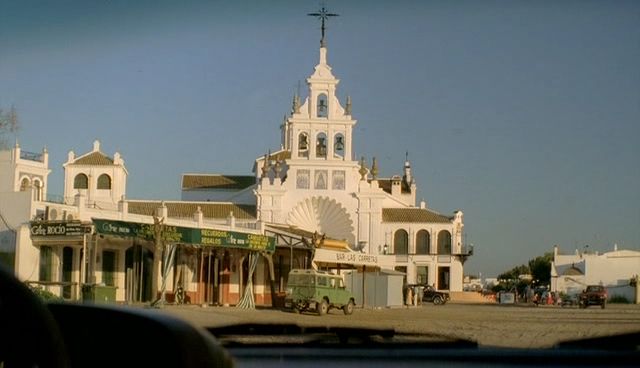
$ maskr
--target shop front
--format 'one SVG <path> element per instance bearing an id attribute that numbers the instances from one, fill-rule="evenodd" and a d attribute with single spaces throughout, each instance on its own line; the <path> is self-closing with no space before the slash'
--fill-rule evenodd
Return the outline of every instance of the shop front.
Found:
<path id="1" fill-rule="evenodd" d="M 258 234 L 216 229 L 193 228 L 164 224 L 158 221 L 152 224 L 97 219 L 93 219 L 96 231 L 107 244 L 125 241 L 130 245 L 127 251 L 131 253 L 123 267 L 116 270 L 126 278 L 125 301 L 147 301 L 178 302 L 211 305 L 235 305 L 249 292 L 255 304 L 267 304 L 271 302 L 270 292 L 274 278 L 271 254 L 275 251 L 275 238 Z M 179 289 L 181 293 L 180 298 L 176 301 L 176 293 Z M 256 260 L 252 268 L 251 261 L 252 257 Z"/>
<path id="2" fill-rule="evenodd" d="M 81 285 L 91 281 L 88 279 L 90 263 L 83 255 L 88 254 L 91 258 L 92 254 L 87 251 L 91 236 L 92 224 L 78 221 L 32 221 L 30 225 L 30 234 L 32 243 L 39 251 L 37 270 L 33 270 L 38 274 L 37 280 L 26 281 L 31 285 L 39 287 L 67 300 L 79 300 L 81 296 Z"/>

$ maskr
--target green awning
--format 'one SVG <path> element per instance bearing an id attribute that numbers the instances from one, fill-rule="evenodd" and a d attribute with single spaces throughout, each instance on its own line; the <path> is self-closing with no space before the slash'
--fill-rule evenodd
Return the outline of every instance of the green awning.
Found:
<path id="1" fill-rule="evenodd" d="M 164 225 L 163 238 L 165 242 L 217 247 L 243 249 L 257 251 L 275 252 L 275 238 L 263 235 L 233 231 L 208 229 L 191 228 L 167 225 Z M 130 237 L 150 241 L 154 241 L 154 224 L 149 224 L 111 220 L 97 219 L 93 218 L 93 222 L 97 233 L 99 234 L 123 237 Z"/>

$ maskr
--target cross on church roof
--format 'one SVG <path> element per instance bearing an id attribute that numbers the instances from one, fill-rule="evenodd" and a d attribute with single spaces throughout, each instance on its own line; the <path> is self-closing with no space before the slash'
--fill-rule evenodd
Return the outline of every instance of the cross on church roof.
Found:
<path id="1" fill-rule="evenodd" d="M 321 35 L 322 35 L 320 43 L 321 43 L 321 47 L 325 47 L 325 20 L 328 20 L 329 17 L 338 16 L 340 14 L 330 13 L 326 10 L 324 6 L 322 6 L 320 10 L 317 12 L 313 13 L 309 13 L 306 15 L 316 17 L 321 20 Z"/>

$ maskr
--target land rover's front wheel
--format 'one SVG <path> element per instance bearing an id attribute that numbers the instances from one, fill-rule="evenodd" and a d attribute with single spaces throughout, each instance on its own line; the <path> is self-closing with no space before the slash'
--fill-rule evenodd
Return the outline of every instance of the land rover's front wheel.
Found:
<path id="1" fill-rule="evenodd" d="M 320 315 L 324 315 L 328 312 L 329 306 L 326 300 L 324 298 L 322 301 L 317 304 L 317 313 Z"/>
<path id="2" fill-rule="evenodd" d="M 351 299 L 343 308 L 344 314 L 346 315 L 350 315 L 353 313 L 354 305 L 353 301 Z"/>

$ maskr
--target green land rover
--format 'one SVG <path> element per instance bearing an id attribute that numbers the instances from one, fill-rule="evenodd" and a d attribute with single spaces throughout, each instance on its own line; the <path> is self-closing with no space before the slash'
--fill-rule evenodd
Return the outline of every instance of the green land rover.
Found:
<path id="1" fill-rule="evenodd" d="M 344 314 L 348 315 L 352 314 L 355 303 L 353 295 L 345 288 L 343 279 L 341 276 L 322 271 L 318 271 L 309 269 L 293 269 L 289 273 L 285 299 L 285 307 L 292 310 L 297 313 L 304 311 L 312 311 L 317 312 L 320 316 L 326 314 L 330 309 L 334 308 L 343 310 Z"/>

